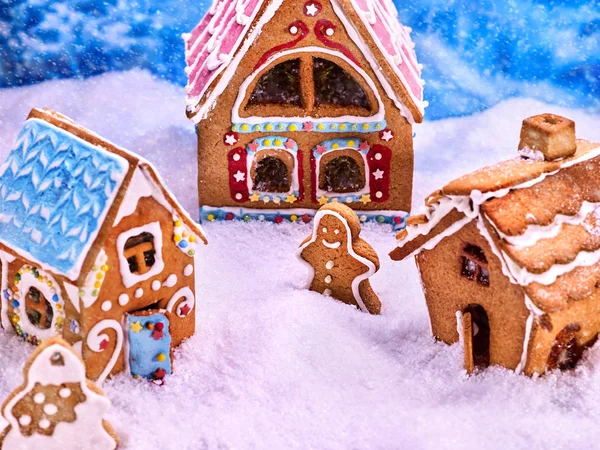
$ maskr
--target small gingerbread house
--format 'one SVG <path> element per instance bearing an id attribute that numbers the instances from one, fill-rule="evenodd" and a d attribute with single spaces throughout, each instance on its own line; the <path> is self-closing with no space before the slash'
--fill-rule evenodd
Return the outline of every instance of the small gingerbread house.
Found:
<path id="1" fill-rule="evenodd" d="M 215 0 L 207 15 L 193 31 L 185 36 L 188 82 L 187 91 L 187 114 L 197 126 L 200 210 L 202 220 L 227 219 L 293 221 L 302 216 L 306 222 L 321 205 L 338 200 L 359 211 L 362 221 L 373 220 L 400 225 L 411 205 L 413 166 L 413 123 L 422 121 L 425 106 L 420 66 L 417 62 L 409 29 L 400 25 L 397 12 L 391 0 L 309 0 Z"/>
<path id="2" fill-rule="evenodd" d="M 128 369 L 133 375 L 160 379 L 172 371 L 172 349 L 195 332 L 195 254 L 200 243 L 207 243 L 203 232 L 176 201 L 149 163 L 77 125 L 69 119 L 53 111 L 33 109 L 10 154 L 0 169 L 0 251 L 2 290 L 1 318 L 4 330 L 13 330 L 26 341 L 37 344 L 54 336 L 61 336 L 75 348 L 85 361 L 89 378 L 101 381 L 109 375 Z"/>
<path id="3" fill-rule="evenodd" d="M 600 145 L 575 139 L 575 124 L 568 119 L 549 114 L 525 119 L 521 135 L 520 156 L 462 177 L 448 184 L 427 199 L 425 214 L 408 218 L 408 227 L 398 234 L 398 247 L 390 254 L 394 260 L 401 260 L 414 256 L 420 272 L 434 336 L 447 343 L 463 342 L 466 371 L 492 364 L 499 365 L 530 375 L 543 373 L 548 369 L 573 367 L 584 348 L 594 342 L 600 329 L 600 192 L 597 185 L 600 168 Z"/>

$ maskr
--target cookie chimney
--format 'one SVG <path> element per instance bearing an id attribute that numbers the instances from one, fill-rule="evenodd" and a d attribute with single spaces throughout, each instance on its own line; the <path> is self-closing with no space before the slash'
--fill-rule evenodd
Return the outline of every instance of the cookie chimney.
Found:
<path id="1" fill-rule="evenodd" d="M 549 161 L 556 160 L 572 156 L 577 150 L 575 127 L 575 122 L 569 119 L 553 114 L 543 114 L 524 119 L 520 136 L 519 153 L 526 157 L 532 157 L 532 155 L 543 155 L 545 161 Z"/>

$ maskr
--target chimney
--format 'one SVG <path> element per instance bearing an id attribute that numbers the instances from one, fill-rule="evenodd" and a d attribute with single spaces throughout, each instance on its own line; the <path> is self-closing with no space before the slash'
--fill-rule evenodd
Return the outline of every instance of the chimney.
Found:
<path id="1" fill-rule="evenodd" d="M 531 157 L 535 155 L 543 156 L 544 160 L 549 161 L 561 159 L 572 156 L 577 150 L 575 127 L 575 122 L 569 119 L 553 114 L 543 114 L 536 116 L 530 117 L 524 120 L 521 131 L 519 147 L 519 153 L 526 157 Z"/>

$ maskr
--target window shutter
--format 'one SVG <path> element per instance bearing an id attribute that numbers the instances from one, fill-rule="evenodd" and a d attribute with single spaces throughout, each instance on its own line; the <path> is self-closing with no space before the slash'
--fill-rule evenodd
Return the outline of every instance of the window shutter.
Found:
<path id="1" fill-rule="evenodd" d="M 304 201 L 304 175 L 303 156 L 303 152 L 299 148 L 296 154 L 297 174 L 299 186 L 299 190 L 298 201 Z"/>
<path id="2" fill-rule="evenodd" d="M 369 170 L 370 187 L 371 201 L 378 203 L 384 202 L 389 199 L 390 181 L 390 175 L 391 157 L 392 153 L 389 148 L 379 145 L 374 145 L 370 150 L 368 154 L 367 159 Z"/>
<path id="3" fill-rule="evenodd" d="M 228 154 L 229 179 L 230 193 L 233 200 L 239 203 L 247 202 L 249 199 L 248 182 L 247 177 L 249 176 L 247 166 L 247 151 L 241 147 L 231 150 Z M 241 172 L 244 176 L 242 180 L 235 176 Z"/>

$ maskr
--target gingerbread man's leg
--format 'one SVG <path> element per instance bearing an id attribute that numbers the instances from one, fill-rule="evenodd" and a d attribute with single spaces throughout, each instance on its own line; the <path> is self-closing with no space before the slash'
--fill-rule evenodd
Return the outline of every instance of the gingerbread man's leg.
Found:
<path id="1" fill-rule="evenodd" d="M 359 293 L 366 307 L 370 314 L 379 315 L 381 310 L 381 303 L 377 295 L 373 290 L 370 284 L 369 280 L 363 280 L 359 285 Z"/>

